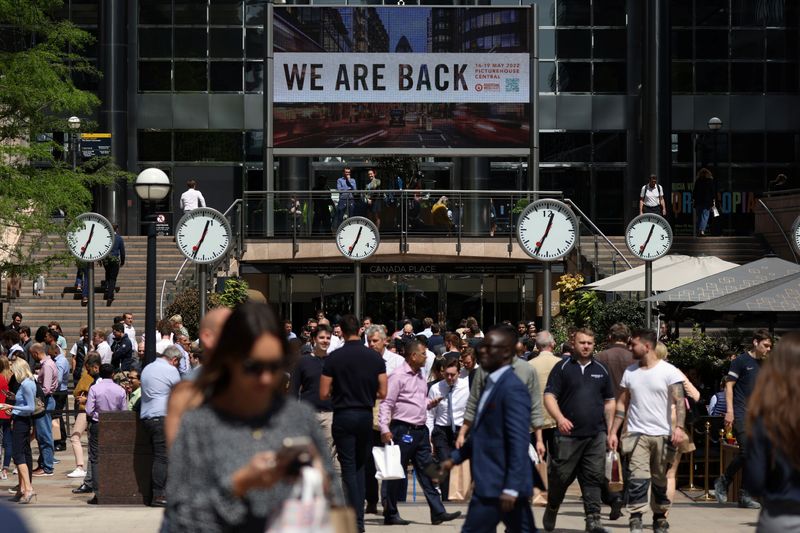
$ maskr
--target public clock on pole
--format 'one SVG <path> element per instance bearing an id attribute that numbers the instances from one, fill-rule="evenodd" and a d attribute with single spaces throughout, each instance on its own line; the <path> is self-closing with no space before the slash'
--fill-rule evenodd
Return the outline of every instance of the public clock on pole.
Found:
<path id="1" fill-rule="evenodd" d="M 211 208 L 204 207 L 192 210 L 185 214 L 179 221 L 176 228 L 176 242 L 181 252 L 191 261 L 202 264 L 214 263 L 225 255 L 231 245 L 232 233 L 230 225 L 226 217 L 219 212 Z"/>
<path id="2" fill-rule="evenodd" d="M 76 217 L 74 228 L 67 233 L 67 244 L 70 251 L 75 257 L 81 261 L 89 263 L 101 260 L 109 254 L 114 244 L 115 232 L 111 223 L 102 215 L 95 213 L 85 213 Z"/>
<path id="3" fill-rule="evenodd" d="M 635 217 L 627 227 L 625 235 L 627 247 L 636 257 L 646 261 L 652 261 L 666 255 L 670 249 L 673 241 L 673 232 L 667 220 L 660 215 L 648 213 Z"/>
<path id="4" fill-rule="evenodd" d="M 791 237 L 792 243 L 798 253 L 800 253 L 800 216 L 794 221 L 792 228 L 792 233 Z"/>
<path id="5" fill-rule="evenodd" d="M 521 213 L 517 226 L 517 239 L 523 250 L 531 257 L 543 261 L 554 261 L 562 258 L 571 252 L 576 243 L 578 231 L 578 223 L 576 217 L 568 205 L 560 201 L 552 199 L 540 199 L 531 204 Z"/>
<path id="6" fill-rule="evenodd" d="M 356 261 L 361 261 L 371 256 L 377 249 L 380 243 L 379 230 L 372 221 L 366 218 L 358 216 L 350 217 L 340 224 L 336 232 L 336 244 L 339 251 L 347 258 Z"/>

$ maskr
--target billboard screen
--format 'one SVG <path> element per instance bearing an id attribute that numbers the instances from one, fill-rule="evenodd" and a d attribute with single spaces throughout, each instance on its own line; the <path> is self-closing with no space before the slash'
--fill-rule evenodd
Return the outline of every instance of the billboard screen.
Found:
<path id="1" fill-rule="evenodd" d="M 529 8 L 439 7 L 315 7 L 274 6 L 274 48 L 273 93 L 274 143 L 275 149 L 437 149 L 526 148 L 529 144 L 530 99 Z"/>

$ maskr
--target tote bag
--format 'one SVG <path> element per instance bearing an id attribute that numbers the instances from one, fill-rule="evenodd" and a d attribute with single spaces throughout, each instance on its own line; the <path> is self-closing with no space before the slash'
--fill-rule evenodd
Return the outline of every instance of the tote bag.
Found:
<path id="1" fill-rule="evenodd" d="M 376 470 L 375 478 L 378 480 L 397 480 L 406 478 L 406 473 L 401 463 L 401 454 L 400 447 L 393 444 L 387 444 L 382 447 L 373 447 L 372 452 Z"/>

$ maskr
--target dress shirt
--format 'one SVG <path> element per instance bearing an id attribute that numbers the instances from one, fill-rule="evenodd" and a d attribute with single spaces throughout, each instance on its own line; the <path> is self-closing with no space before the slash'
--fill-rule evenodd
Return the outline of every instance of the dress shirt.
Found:
<path id="1" fill-rule="evenodd" d="M 445 380 L 441 380 L 431 387 L 428 394 L 428 399 L 431 400 L 442 397 L 442 401 L 436 406 L 428 410 L 427 419 L 428 430 L 432 432 L 434 426 L 450 427 L 450 421 L 448 417 L 448 395 L 450 387 Z M 467 402 L 470 394 L 468 378 L 458 378 L 454 386 L 452 397 L 453 406 L 452 407 L 454 425 L 457 427 L 462 426 Z"/>
<path id="2" fill-rule="evenodd" d="M 41 363 L 41 368 L 37 376 L 37 379 L 45 395 L 51 395 L 59 389 L 59 370 L 55 362 L 49 356 L 45 356 Z"/>
<path id="3" fill-rule="evenodd" d="M 156 344 L 155 350 L 158 355 L 163 355 L 164 350 L 168 347 L 173 344 L 172 340 L 168 337 L 169 338 L 163 338 L 159 340 Z"/>
<path id="4" fill-rule="evenodd" d="M 93 421 L 98 422 L 100 413 L 116 411 L 123 411 L 127 410 L 127 397 L 124 389 L 120 386 L 114 383 L 112 379 L 101 379 L 91 386 L 89 390 L 86 405 L 86 415 Z"/>
<path id="5" fill-rule="evenodd" d="M 107 341 L 102 341 L 96 348 L 97 353 L 101 356 L 101 360 L 102 364 L 110 364 L 112 359 L 113 353 L 109 344 Z"/>
<path id="6" fill-rule="evenodd" d="M 348 201 L 352 200 L 353 196 L 350 190 L 356 190 L 357 187 L 355 179 L 351 177 L 350 178 L 346 178 L 343 176 L 337 179 L 337 189 L 340 193 L 339 198 L 340 203 L 344 201 Z"/>
<path id="7" fill-rule="evenodd" d="M 176 343 L 174 346 L 178 348 L 181 353 L 181 357 L 179 360 L 178 371 L 180 376 L 186 375 L 191 369 L 189 361 L 188 352 L 184 349 L 182 345 Z"/>
<path id="8" fill-rule="evenodd" d="M 130 395 L 128 399 L 128 409 L 133 410 L 136 403 L 140 400 L 141 396 L 141 386 L 134 391 Z"/>
<path id="9" fill-rule="evenodd" d="M 177 369 L 163 357 L 159 357 L 152 363 L 147 365 L 141 373 L 141 404 L 140 419 L 146 419 L 166 416 L 168 399 L 172 389 L 181 379 Z"/>
<path id="10" fill-rule="evenodd" d="M 389 433 L 389 421 L 401 421 L 413 425 L 424 425 L 427 421 L 427 384 L 422 375 L 421 371 L 414 372 L 405 360 L 403 366 L 389 376 L 387 397 L 380 403 L 379 412 L 379 424 L 381 433 Z"/>
<path id="11" fill-rule="evenodd" d="M 426 349 L 426 362 L 422 369 L 423 375 L 426 381 L 428 381 L 431 369 L 435 360 L 436 356 L 432 351 Z"/>
<path id="12" fill-rule="evenodd" d="M 55 363 L 59 371 L 59 385 L 58 390 L 65 392 L 68 390 L 68 383 L 69 375 L 71 371 L 71 365 L 62 352 L 55 358 Z"/>
<path id="13" fill-rule="evenodd" d="M 20 384 L 15 397 L 15 403 L 12 410 L 12 415 L 17 416 L 31 416 L 35 409 L 35 401 L 36 387 L 33 379 L 27 378 Z"/>
<path id="14" fill-rule="evenodd" d="M 476 416 L 476 420 L 480 415 L 491 392 L 494 386 L 502 375 L 512 367 L 510 365 L 506 365 L 489 374 L 482 394 L 479 401 Z"/>
<path id="15" fill-rule="evenodd" d="M 345 341 L 341 338 L 335 335 L 331 335 L 331 342 L 327 351 L 328 354 L 332 353 L 335 350 L 344 346 Z"/>
<path id="16" fill-rule="evenodd" d="M 387 378 L 398 368 L 402 367 L 405 363 L 405 359 L 401 356 L 385 348 L 383 352 L 382 357 L 386 364 L 386 370 Z"/>
<path id="17" fill-rule="evenodd" d="M 134 348 L 138 347 L 138 342 L 136 338 L 136 331 L 134 327 L 130 326 L 124 325 L 124 331 L 125 335 L 129 338 Z"/>
<path id="18" fill-rule="evenodd" d="M 195 189 L 189 189 L 181 195 L 180 202 L 180 206 L 183 211 L 186 212 L 193 210 L 199 207 L 205 207 L 206 205 L 205 200 L 201 192 Z"/>

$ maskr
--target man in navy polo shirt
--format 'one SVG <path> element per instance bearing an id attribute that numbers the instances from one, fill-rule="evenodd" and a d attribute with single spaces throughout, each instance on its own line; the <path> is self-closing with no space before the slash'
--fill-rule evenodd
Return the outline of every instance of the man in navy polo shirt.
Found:
<path id="1" fill-rule="evenodd" d="M 557 424 L 555 443 L 548 470 L 548 501 L 543 520 L 543 526 L 546 531 L 552 531 L 555 527 L 557 514 L 567 489 L 577 476 L 581 489 L 586 517 L 586 532 L 605 533 L 600 517 L 602 488 L 605 483 L 604 470 L 607 430 L 612 424 L 615 406 L 615 400 L 613 388 L 608 370 L 593 358 L 595 343 L 594 333 L 587 329 L 580 329 L 575 334 L 574 355 L 566 357 L 551 370 L 544 394 L 544 405 Z"/>

